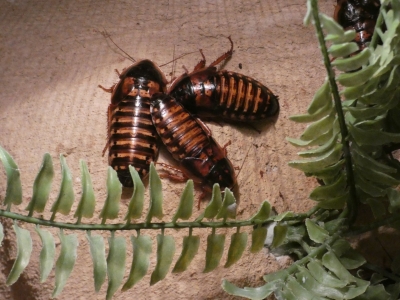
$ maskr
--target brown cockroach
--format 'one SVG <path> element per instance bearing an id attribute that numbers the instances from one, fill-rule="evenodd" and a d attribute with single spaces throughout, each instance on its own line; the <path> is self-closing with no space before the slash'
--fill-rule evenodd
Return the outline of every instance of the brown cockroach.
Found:
<path id="1" fill-rule="evenodd" d="M 150 98 L 153 93 L 166 91 L 166 87 L 167 81 L 162 71 L 150 60 L 142 60 L 133 64 L 118 75 L 120 79 L 118 83 L 109 89 L 99 86 L 106 91 L 112 93 L 111 99 L 111 103 L 108 108 L 108 132 L 107 143 L 103 152 L 103 156 L 107 148 L 109 153 L 109 165 L 113 167 L 117 172 L 120 182 L 126 187 L 131 187 L 133 184 L 128 165 L 132 165 L 138 172 L 142 179 L 146 177 L 149 171 L 150 163 L 156 159 L 158 154 L 158 149 L 160 140 L 156 130 L 152 122 L 150 114 Z"/>
<path id="2" fill-rule="evenodd" d="M 233 43 L 230 37 L 231 49 L 216 60 L 207 67 L 205 67 L 206 60 L 201 50 L 203 58 L 196 66 L 191 74 L 185 73 L 174 81 L 168 90 L 168 94 L 176 99 L 187 109 L 193 114 L 203 117 L 221 119 L 228 121 L 236 121 L 247 122 L 261 120 L 276 115 L 279 110 L 279 106 L 278 97 L 268 88 L 253 78 L 234 72 L 230 72 L 225 70 L 217 71 L 216 65 L 229 59 L 233 53 Z"/>
<path id="3" fill-rule="evenodd" d="M 211 191 L 212 187 L 214 183 L 219 183 L 221 189 L 234 187 L 236 183 L 236 178 L 233 166 L 227 157 L 225 148 L 220 146 L 213 138 L 209 129 L 203 122 L 196 118 L 190 113 L 177 101 L 169 95 L 162 93 L 155 93 L 151 99 L 151 115 L 153 123 L 162 141 L 175 160 L 179 163 L 179 166 L 184 175 L 196 182 L 201 184 L 204 190 Z"/>
<path id="4" fill-rule="evenodd" d="M 380 0 L 337 0 L 337 4 L 334 13 L 334 18 L 345 30 L 354 29 L 356 32 L 356 37 L 354 40 L 358 45 L 361 52 L 366 46 L 371 40 L 379 13 L 380 5 Z"/>

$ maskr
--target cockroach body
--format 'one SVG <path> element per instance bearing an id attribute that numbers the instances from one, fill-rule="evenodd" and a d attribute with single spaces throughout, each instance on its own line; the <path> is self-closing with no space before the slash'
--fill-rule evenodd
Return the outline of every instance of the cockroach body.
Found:
<path id="1" fill-rule="evenodd" d="M 203 117 L 219 119 L 223 119 L 226 121 L 237 121 L 246 122 L 260 120 L 276 115 L 279 110 L 279 106 L 278 97 L 273 94 L 271 90 L 253 78 L 236 73 L 223 70 L 217 71 L 216 65 L 230 58 L 233 52 L 233 44 L 230 38 L 231 45 L 231 49 L 216 60 L 207 67 L 205 67 L 205 59 L 202 51 L 203 58 L 195 68 L 193 72 L 189 74 L 185 73 L 174 81 L 168 91 L 169 94 L 176 99 L 187 109 L 193 114 Z"/>
<path id="2" fill-rule="evenodd" d="M 131 187 L 133 184 L 129 170 L 129 165 L 132 165 L 138 172 L 141 178 L 145 178 L 149 171 L 150 163 L 156 159 L 158 154 L 158 149 L 160 140 L 155 128 L 152 123 L 150 112 L 150 97 L 154 92 L 166 92 L 166 78 L 159 68 L 149 60 L 141 60 L 127 68 L 121 73 L 119 82 L 114 86 L 109 89 L 103 89 L 112 93 L 111 99 L 111 103 L 108 108 L 108 141 L 106 147 L 103 152 L 103 156 L 107 146 L 109 154 L 109 165 L 116 170 L 121 183 L 126 187 Z"/>
<path id="3" fill-rule="evenodd" d="M 373 34 L 377 18 L 379 14 L 380 4 L 380 0 L 337 0 L 337 4 L 334 13 L 334 18 L 345 30 L 354 29 L 356 32 L 356 37 L 354 40 L 358 45 L 361 51 L 365 48 L 367 43 L 370 42 Z"/>
<path id="4" fill-rule="evenodd" d="M 189 178 L 202 185 L 204 189 L 210 191 L 214 183 L 219 183 L 221 189 L 228 188 L 233 188 L 236 183 L 236 179 L 233 166 L 227 157 L 225 149 L 218 144 L 213 138 L 207 126 L 191 114 L 177 101 L 172 97 L 163 93 L 155 93 L 151 100 L 151 115 L 153 123 L 162 141 L 175 160 L 179 162 L 179 166 L 182 172 Z"/>

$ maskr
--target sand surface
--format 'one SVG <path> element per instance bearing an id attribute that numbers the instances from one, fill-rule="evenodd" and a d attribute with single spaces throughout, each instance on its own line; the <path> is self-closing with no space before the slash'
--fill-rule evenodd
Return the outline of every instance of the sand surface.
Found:
<path id="1" fill-rule="evenodd" d="M 234 43 L 234 55 L 225 68 L 257 79 L 279 95 L 281 108 L 279 117 L 275 123 L 267 122 L 261 125 L 261 134 L 246 126 L 208 123 L 216 140 L 222 145 L 231 141 L 227 154 L 235 166 L 243 166 L 239 175 L 238 218 L 244 219 L 254 214 L 263 200 L 269 200 L 278 213 L 290 210 L 298 212 L 305 211 L 313 205 L 307 196 L 316 182 L 288 166 L 288 161 L 296 159 L 298 150 L 286 141 L 286 137 L 298 137 L 305 126 L 290 121 L 288 116 L 304 112 L 315 91 L 323 82 L 325 74 L 313 27 L 304 27 L 302 22 L 306 10 L 305 1 L 297 0 L 271 1 L 177 1 L 58 1 L 2 0 L 0 4 L 0 145 L 9 151 L 19 165 L 24 192 L 23 204 L 11 210 L 26 214 L 25 208 L 31 197 L 33 183 L 44 153 L 49 152 L 53 159 L 56 172 L 51 195 L 43 217 L 51 218 L 50 208 L 58 194 L 60 178 L 59 154 L 65 155 L 74 179 L 76 198 L 73 208 L 74 213 L 80 196 L 80 182 L 79 159 L 84 159 L 89 167 L 96 195 L 96 217 L 83 222 L 100 223 L 98 216 L 106 197 L 107 158 L 101 155 L 106 142 L 106 114 L 110 96 L 96 85 L 110 86 L 118 80 L 114 69 L 121 70 L 131 64 L 112 43 L 100 33 L 106 30 L 115 42 L 135 59 L 150 59 L 161 65 L 184 53 L 195 52 L 177 61 L 174 77 L 184 72 L 182 65 L 191 70 L 201 58 L 198 49 L 202 49 L 209 63 L 230 48 L 226 36 L 231 36 Z M 149 285 L 150 273 L 155 267 L 156 236 L 159 232 L 143 232 L 153 237 L 153 253 L 149 273 L 133 289 L 115 294 L 116 299 L 229 299 L 220 286 L 223 278 L 241 286 L 258 286 L 263 283 L 262 275 L 282 268 L 287 261 L 274 257 L 265 250 L 253 255 L 247 249 L 241 260 L 229 269 L 222 268 L 226 258 L 226 249 L 220 266 L 212 273 L 202 274 L 205 260 L 206 238 L 211 230 L 194 230 L 201 238 L 200 250 L 188 270 L 180 274 L 168 274 L 166 279 L 153 286 Z M 34 247 L 31 262 L 17 283 L 9 288 L 3 284 L 15 258 L 16 246 L 13 240 L 12 221 L 1 219 L 5 227 L 6 238 L 0 251 L 0 299 L 49 299 L 54 285 L 54 269 L 45 283 L 39 283 L 38 259 L 41 246 L 40 240 L 32 225 L 19 223 L 33 232 Z M 105 299 L 106 285 L 96 294 L 93 287 L 92 266 L 88 243 L 83 232 L 78 232 L 79 245 L 76 265 L 59 299 Z M 163 180 L 165 222 L 169 221 L 175 212 L 184 184 Z M 182 239 L 188 232 L 170 230 L 165 233 L 176 237 L 177 249 L 174 262 L 180 254 Z M 133 233 L 116 233 L 126 236 L 128 249 L 125 280 L 128 276 L 132 255 L 129 237 Z M 124 192 L 118 221 L 123 222 L 130 195 Z M 320 1 L 321 9 L 329 15 L 333 12 L 335 1 Z M 0 198 L 5 196 L 5 174 L 0 173 Z M 75 222 L 72 212 L 68 218 L 58 214 L 57 221 Z M 173 68 L 170 64 L 161 68 L 169 79 Z M 158 161 L 168 161 L 167 155 L 162 151 Z M 227 244 L 234 230 L 219 230 L 227 233 Z M 100 232 L 106 238 L 111 235 L 107 232 Z M 57 239 L 57 255 L 61 246 Z M 57 230 L 49 229 L 57 236 Z M 197 196 L 202 192 L 196 188 Z"/>

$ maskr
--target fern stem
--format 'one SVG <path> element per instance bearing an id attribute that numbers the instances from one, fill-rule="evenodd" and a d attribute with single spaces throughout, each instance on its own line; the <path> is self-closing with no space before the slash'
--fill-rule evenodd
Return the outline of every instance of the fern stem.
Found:
<path id="1" fill-rule="evenodd" d="M 141 229 L 173 229 L 180 229 L 189 228 L 189 233 L 192 233 L 193 228 L 236 228 L 239 233 L 240 227 L 249 226 L 263 226 L 271 222 L 276 221 L 273 216 L 266 220 L 239 220 L 210 222 L 172 222 L 166 223 L 162 222 L 158 223 L 150 223 L 146 222 L 142 223 L 130 223 L 108 224 L 103 223 L 99 224 L 70 223 L 58 222 L 33 217 L 29 215 L 28 216 L 3 210 L 0 209 L 0 216 L 33 224 L 59 228 L 63 229 L 91 231 L 100 230 L 106 230 L 110 231 L 117 230 L 136 230 L 139 237 Z M 297 224 L 312 216 L 321 209 L 316 206 L 307 212 L 283 217 L 279 222 L 285 222 L 286 225 L 290 225 Z"/>
<path id="2" fill-rule="evenodd" d="M 340 97 L 337 85 L 335 79 L 335 75 L 331 65 L 320 21 L 317 0 L 311 0 L 312 12 L 315 24 L 316 32 L 322 55 L 323 55 L 325 68 L 326 68 L 329 80 L 337 114 L 341 133 L 341 139 L 343 147 L 343 151 L 345 160 L 345 165 L 347 176 L 347 184 L 349 188 L 350 197 L 347 203 L 350 224 L 354 222 L 357 212 L 356 208 L 357 204 L 357 196 L 353 171 L 352 164 L 351 154 L 348 139 L 348 131 L 346 125 Z"/>
<path id="3" fill-rule="evenodd" d="M 299 242 L 300 246 L 304 249 L 304 252 L 305 250 L 308 255 L 310 253 L 312 248 L 303 240 L 302 240 L 300 241 Z"/>
<path id="4" fill-rule="evenodd" d="M 266 223 L 266 222 L 256 220 L 254 221 L 250 221 L 236 220 L 224 222 L 178 222 L 174 223 L 172 222 L 166 223 L 162 222 L 158 223 L 134 223 L 128 224 L 124 223 L 114 224 L 82 224 L 58 222 L 31 217 L 3 210 L 0 210 L 0 216 L 22 221 L 28 223 L 59 228 L 61 229 L 80 230 L 88 231 L 101 230 L 113 231 L 118 230 L 135 230 L 154 229 L 152 230 L 161 229 L 172 229 L 195 228 L 233 228 L 247 226 L 253 226 Z"/>

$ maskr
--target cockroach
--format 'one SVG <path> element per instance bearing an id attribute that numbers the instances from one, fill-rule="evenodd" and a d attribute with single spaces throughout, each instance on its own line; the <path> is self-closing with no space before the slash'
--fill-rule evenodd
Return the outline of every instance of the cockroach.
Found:
<path id="1" fill-rule="evenodd" d="M 117 172 L 120 182 L 126 187 L 131 187 L 133 184 L 129 170 L 129 165 L 132 165 L 138 172 L 142 179 L 146 177 L 149 171 L 150 163 L 156 159 L 158 154 L 160 139 L 154 126 L 153 126 L 150 114 L 150 98 L 153 93 L 166 91 L 166 87 L 167 81 L 162 71 L 150 60 L 142 60 L 133 64 L 118 75 L 120 79 L 118 83 L 109 89 L 99 86 L 104 90 L 111 93 L 111 103 L 108 108 L 108 128 L 107 143 L 103 152 L 103 156 L 108 147 L 109 158 L 108 156 L 109 163 Z"/>
<path id="2" fill-rule="evenodd" d="M 218 71 L 216 67 L 219 63 L 227 61 L 233 55 L 233 43 L 230 37 L 231 49 L 221 56 L 207 67 L 205 67 L 206 60 L 202 51 L 200 50 L 203 58 L 196 66 L 191 74 L 185 73 L 174 81 L 168 91 L 169 94 L 176 99 L 187 109 L 192 113 L 200 117 L 204 117 L 214 119 L 223 119 L 226 121 L 234 121 L 249 122 L 264 119 L 276 115 L 279 110 L 279 105 L 278 98 L 269 88 L 252 78 L 235 72 L 231 72 L 224 70 Z"/>
<path id="3" fill-rule="evenodd" d="M 345 30 L 354 29 L 356 32 L 356 38 L 353 40 L 358 44 L 360 51 L 364 49 L 371 40 L 379 13 L 380 7 L 380 0 L 337 0 L 337 4 L 334 13 L 334 18 Z"/>
<path id="4" fill-rule="evenodd" d="M 200 183 L 205 191 L 211 191 L 212 187 L 214 183 L 219 183 L 221 189 L 234 187 L 236 183 L 236 179 L 233 165 L 227 157 L 225 148 L 220 146 L 213 138 L 209 129 L 202 121 L 195 117 L 183 107 L 183 105 L 177 101 L 172 96 L 162 93 L 155 93 L 151 99 L 151 117 L 154 125 L 162 141 L 175 160 L 179 163 L 179 167 L 185 176 L 191 179 L 195 182 Z"/>

